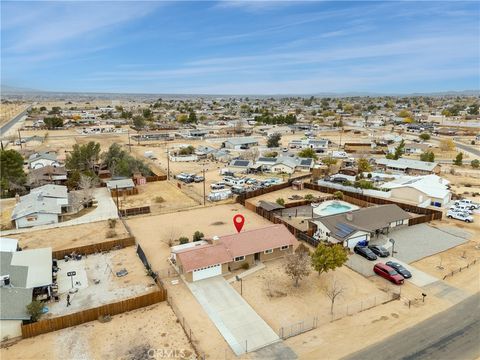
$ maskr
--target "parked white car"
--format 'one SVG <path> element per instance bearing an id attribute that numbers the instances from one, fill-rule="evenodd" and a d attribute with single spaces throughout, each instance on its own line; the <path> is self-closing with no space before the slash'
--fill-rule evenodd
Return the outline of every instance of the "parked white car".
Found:
<path id="1" fill-rule="evenodd" d="M 470 206 L 459 204 L 457 205 L 453 205 L 455 206 L 450 207 L 450 211 L 451 210 L 458 212 L 465 212 L 471 215 L 473 212 L 470 208 Z"/>
<path id="2" fill-rule="evenodd" d="M 447 217 L 463 221 L 469 223 L 473 222 L 473 217 L 467 213 L 463 212 L 459 212 L 450 210 L 447 213 Z"/>
<path id="3" fill-rule="evenodd" d="M 465 206 L 472 210 L 480 208 L 480 205 L 476 203 L 471 200 L 467 199 L 461 199 L 463 200 L 458 200 L 454 202 L 454 205 L 457 206 Z"/>

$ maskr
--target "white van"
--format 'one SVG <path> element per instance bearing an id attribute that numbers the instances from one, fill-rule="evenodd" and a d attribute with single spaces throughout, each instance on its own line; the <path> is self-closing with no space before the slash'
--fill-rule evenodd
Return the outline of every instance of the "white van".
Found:
<path id="1" fill-rule="evenodd" d="M 245 185 L 245 179 L 243 178 L 225 177 L 224 176 L 223 180 L 227 185 L 232 186 L 238 186 Z"/>

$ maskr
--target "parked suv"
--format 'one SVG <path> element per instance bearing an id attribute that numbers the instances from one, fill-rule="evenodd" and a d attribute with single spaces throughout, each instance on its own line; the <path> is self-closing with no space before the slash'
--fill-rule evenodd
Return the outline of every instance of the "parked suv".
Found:
<path id="1" fill-rule="evenodd" d="M 400 285 L 404 283 L 404 277 L 401 275 L 391 267 L 385 264 L 381 263 L 376 263 L 378 264 L 375 264 L 373 269 L 376 274 L 384 278 L 397 285 Z"/>
<path id="2" fill-rule="evenodd" d="M 354 248 L 354 252 L 367 259 L 371 261 L 377 260 L 377 256 L 374 254 L 372 250 L 371 250 L 366 246 L 362 246 L 356 245 Z"/>
<path id="3" fill-rule="evenodd" d="M 469 214 L 465 212 L 462 212 L 453 210 L 449 210 L 447 213 L 447 217 L 463 221 L 469 223 L 473 222 L 473 217 Z"/>

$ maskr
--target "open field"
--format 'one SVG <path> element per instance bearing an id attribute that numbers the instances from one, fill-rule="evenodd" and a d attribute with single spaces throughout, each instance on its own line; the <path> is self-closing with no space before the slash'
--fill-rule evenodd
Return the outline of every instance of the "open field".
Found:
<path id="1" fill-rule="evenodd" d="M 329 287 L 335 280 L 339 287 L 343 288 L 343 294 L 336 299 L 336 307 L 341 308 L 349 304 L 353 310 L 352 303 L 358 303 L 359 307 L 362 300 L 373 305 L 375 295 L 378 303 L 386 299 L 386 294 L 373 283 L 364 277 L 344 266 L 332 272 L 327 273 L 320 276 L 312 269 L 310 275 L 301 280 L 297 289 L 294 284 L 285 272 L 283 258 L 265 262 L 266 267 L 243 279 L 243 296 L 255 310 L 277 333 L 281 327 L 288 326 L 301 321 L 309 322 L 314 317 L 318 317 L 320 324 L 331 320 L 330 309 L 330 300 L 325 293 L 325 287 Z M 235 281 L 232 285 L 240 292 L 240 283 Z"/>
<path id="2" fill-rule="evenodd" d="M 13 118 L 18 114 L 25 110 L 29 105 L 30 104 L 16 102 L 14 103 L 3 103 L 3 101 L 0 107 L 0 126 L 3 125 L 9 121 Z"/>
<path id="3" fill-rule="evenodd" d="M 33 231 L 10 235 L 8 236 L 19 240 L 19 245 L 24 249 L 28 249 L 46 247 L 52 247 L 53 251 L 97 243 L 105 241 L 128 237 L 129 235 L 121 221 L 117 221 L 115 229 L 116 237 L 107 238 L 106 234 L 110 229 L 107 221 L 96 222 L 72 226 Z"/>
<path id="4" fill-rule="evenodd" d="M 132 218 L 126 220 L 134 235 L 141 246 L 155 271 L 170 267 L 167 259 L 170 253 L 169 241 L 173 245 L 177 244 L 176 241 L 179 237 L 184 236 L 188 237 L 191 241 L 193 235 L 196 230 L 203 232 L 206 237 L 218 236 L 236 233 L 233 223 L 232 217 L 239 213 L 245 216 L 245 225 L 243 231 L 251 230 L 270 225 L 270 222 L 255 214 L 247 210 L 239 204 L 227 204 L 184 211 L 180 211 L 168 214 L 147 216 Z"/>
<path id="5" fill-rule="evenodd" d="M 173 184 L 167 181 L 158 181 L 136 186 L 140 194 L 127 196 L 120 196 L 119 199 L 121 209 L 131 208 L 145 206 L 150 206 L 151 210 L 151 213 L 157 213 L 171 211 L 178 209 L 186 208 L 198 205 L 194 200 L 187 196 Z"/>
<path id="6" fill-rule="evenodd" d="M 286 204 L 294 202 L 303 200 L 304 196 L 308 194 L 312 195 L 316 198 L 323 198 L 330 197 L 332 194 L 323 193 L 318 191 L 307 189 L 295 190 L 290 187 L 276 191 L 251 198 L 246 201 L 251 203 L 257 205 L 259 201 L 266 201 L 275 203 L 277 199 L 282 198 Z M 289 198 L 295 195 L 302 197 L 302 199 L 293 200 Z"/>
<path id="7" fill-rule="evenodd" d="M 59 270 L 57 279 L 59 288 L 60 301 L 47 303 L 49 310 L 45 317 L 54 317 L 72 313 L 142 295 L 158 289 L 152 278 L 146 274 L 145 266 L 136 255 L 136 250 L 134 245 L 126 248 L 99 254 L 85 256 L 80 260 L 58 261 Z M 70 295 L 71 305 L 67 307 L 66 297 L 72 287 L 71 278 L 66 274 L 71 271 L 77 272 L 73 279 L 73 287 L 79 290 Z M 115 274 L 124 269 L 128 271 L 127 275 L 119 277 Z"/>
<path id="8" fill-rule="evenodd" d="M 186 337 L 171 308 L 164 302 L 112 317 L 111 322 L 101 323 L 97 321 L 19 341 L 11 346 L 0 350 L 0 357 L 4 360 L 19 360 L 56 359 L 61 360 L 67 358 L 74 360 L 81 359 L 106 359 L 111 360 L 122 359 L 129 360 L 150 358 L 147 351 L 159 353 L 177 349 L 177 355 L 183 350 L 179 359 L 187 359 L 193 354 L 193 350 Z"/>

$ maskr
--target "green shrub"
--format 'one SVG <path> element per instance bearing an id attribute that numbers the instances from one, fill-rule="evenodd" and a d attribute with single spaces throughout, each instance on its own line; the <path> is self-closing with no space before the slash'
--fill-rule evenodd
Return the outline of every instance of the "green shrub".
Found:
<path id="1" fill-rule="evenodd" d="M 189 242 L 189 241 L 188 237 L 180 237 L 178 240 L 179 243 L 181 244 L 185 244 Z"/>

